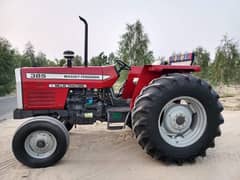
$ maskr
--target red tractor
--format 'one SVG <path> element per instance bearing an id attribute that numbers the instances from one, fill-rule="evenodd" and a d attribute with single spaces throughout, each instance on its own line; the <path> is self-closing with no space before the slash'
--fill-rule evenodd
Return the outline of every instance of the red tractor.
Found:
<path id="1" fill-rule="evenodd" d="M 189 60 L 193 60 L 193 54 L 189 54 L 179 57 L 170 57 L 170 64 L 158 65 L 130 66 L 120 60 L 116 60 L 116 65 L 102 66 L 88 66 L 87 50 L 88 44 L 88 25 L 85 19 L 81 18 L 85 25 L 85 51 L 84 66 L 76 67 L 72 67 L 72 60 L 75 54 L 71 51 L 65 51 L 64 56 L 67 60 L 67 67 L 37 67 L 19 68 L 15 70 L 16 77 L 17 99 L 18 108 L 14 112 L 14 119 L 31 118 L 22 124 L 17 130 L 13 138 L 12 145 L 12 149 L 15 156 L 21 163 L 33 168 L 42 167 L 46 167 L 54 164 L 64 156 L 69 144 L 69 135 L 68 131 L 76 124 L 93 124 L 96 120 L 107 121 L 108 124 L 116 122 L 123 122 L 132 129 L 140 146 L 150 155 L 154 158 L 179 164 L 186 162 L 192 162 L 198 156 L 205 157 L 207 148 L 215 146 L 214 139 L 221 134 L 219 126 L 224 120 L 221 114 L 223 107 L 219 101 L 219 96 L 206 81 L 193 76 L 191 73 L 200 71 L 200 67 L 192 65 L 172 65 L 171 62 Z M 119 77 L 122 70 L 129 70 L 127 79 L 118 93 L 114 93 L 113 86 Z"/>

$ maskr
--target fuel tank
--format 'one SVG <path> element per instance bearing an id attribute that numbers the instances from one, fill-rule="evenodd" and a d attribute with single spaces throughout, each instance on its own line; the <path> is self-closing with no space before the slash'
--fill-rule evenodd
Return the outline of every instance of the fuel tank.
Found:
<path id="1" fill-rule="evenodd" d="M 74 88 L 111 88 L 118 78 L 118 74 L 114 66 L 93 66 L 83 67 L 79 66 L 77 67 L 33 67 L 16 69 L 15 72 L 16 75 L 17 93 L 18 108 L 26 110 L 56 109 L 64 109 L 65 104 L 69 89 Z"/>

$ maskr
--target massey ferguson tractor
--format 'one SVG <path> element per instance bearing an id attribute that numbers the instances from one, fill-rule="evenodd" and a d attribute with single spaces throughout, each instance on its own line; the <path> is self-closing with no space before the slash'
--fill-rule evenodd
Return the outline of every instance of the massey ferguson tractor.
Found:
<path id="1" fill-rule="evenodd" d="M 12 141 L 12 150 L 17 160 L 30 167 L 35 168 L 51 166 L 61 159 L 67 151 L 69 143 L 69 131 L 75 124 L 93 124 L 98 120 L 107 122 L 109 129 L 111 123 L 120 122 L 124 123 L 131 128 L 138 142 L 145 152 L 155 159 L 181 164 L 185 162 L 193 162 L 196 157 L 200 156 L 205 157 L 207 148 L 215 146 L 214 139 L 221 134 L 219 126 L 224 122 L 221 112 L 224 108 L 219 101 L 219 96 L 207 82 L 192 75 L 192 73 L 200 71 L 200 67 L 193 65 L 176 65 L 177 62 L 189 61 L 193 62 L 194 54 L 187 54 L 180 56 L 171 56 L 168 63 L 156 65 L 130 66 L 121 60 L 117 60 L 115 65 L 101 66 L 88 66 L 88 24 L 84 18 L 79 17 L 85 26 L 85 47 L 84 66 L 71 66 L 74 55 L 73 51 L 65 51 L 64 56 L 67 61 L 66 67 L 25 67 L 16 69 L 17 108 L 14 112 L 14 119 L 20 119 L 29 118 L 17 130 Z M 114 92 L 113 86 L 119 77 L 122 70 L 128 70 L 128 75 L 119 92 Z"/>

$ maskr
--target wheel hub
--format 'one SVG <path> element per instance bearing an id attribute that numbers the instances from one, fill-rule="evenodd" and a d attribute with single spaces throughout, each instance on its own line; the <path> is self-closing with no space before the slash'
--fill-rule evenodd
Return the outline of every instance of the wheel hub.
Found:
<path id="1" fill-rule="evenodd" d="M 28 135 L 27 137 L 24 144 L 25 149 L 28 154 L 32 157 L 40 159 L 49 157 L 50 156 L 55 152 L 57 146 L 57 142 L 55 136 L 51 133 L 47 131 L 35 131 Z"/>
<path id="2" fill-rule="evenodd" d="M 165 114 L 163 124 L 167 130 L 171 132 L 172 133 L 181 133 L 185 131 L 191 126 L 192 118 L 192 113 L 190 109 L 187 106 L 175 104 L 173 106 L 169 107 Z"/>
<path id="3" fill-rule="evenodd" d="M 37 147 L 42 148 L 44 148 L 46 144 L 44 140 L 41 140 L 37 141 L 37 145 L 36 143 Z"/>
<path id="4" fill-rule="evenodd" d="M 158 125 L 160 134 L 163 139 L 169 144 L 176 147 L 185 147 L 190 145 L 194 143 L 201 137 L 204 132 L 206 128 L 207 120 L 206 113 L 205 109 L 201 103 L 201 102 L 194 98 L 187 96 L 183 96 L 172 99 L 168 102 L 162 109 L 159 115 Z"/>
<path id="5" fill-rule="evenodd" d="M 184 116 L 180 116 L 176 118 L 176 121 L 177 125 L 181 125 L 184 124 L 185 120 L 185 117 Z"/>

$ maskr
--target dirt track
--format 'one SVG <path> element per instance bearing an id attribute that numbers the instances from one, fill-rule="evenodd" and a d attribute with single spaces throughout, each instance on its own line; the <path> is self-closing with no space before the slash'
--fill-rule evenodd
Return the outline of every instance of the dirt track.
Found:
<path id="1" fill-rule="evenodd" d="M 23 122 L 8 120 L 0 123 L 0 180 L 30 179 L 39 180 L 47 179 L 54 180 L 68 180 L 72 179 L 87 180 L 105 179 L 114 180 L 132 180 L 137 179 L 142 180 L 179 179 L 177 180 L 196 179 L 223 179 L 240 180 L 240 111 L 224 111 L 225 123 L 222 127 L 223 134 L 221 138 L 217 138 L 216 143 L 216 148 L 208 150 L 206 159 L 198 158 L 195 164 L 185 164 L 182 166 L 172 165 L 168 165 L 158 161 L 154 160 L 143 152 L 143 151 L 132 136 L 130 129 L 112 131 L 106 130 L 106 126 L 102 124 L 98 124 L 91 126 L 79 126 L 71 132 L 71 139 L 69 150 L 63 159 L 59 163 L 52 167 L 39 169 L 31 169 L 18 163 L 14 158 L 11 152 L 11 139 L 16 127 Z"/>

